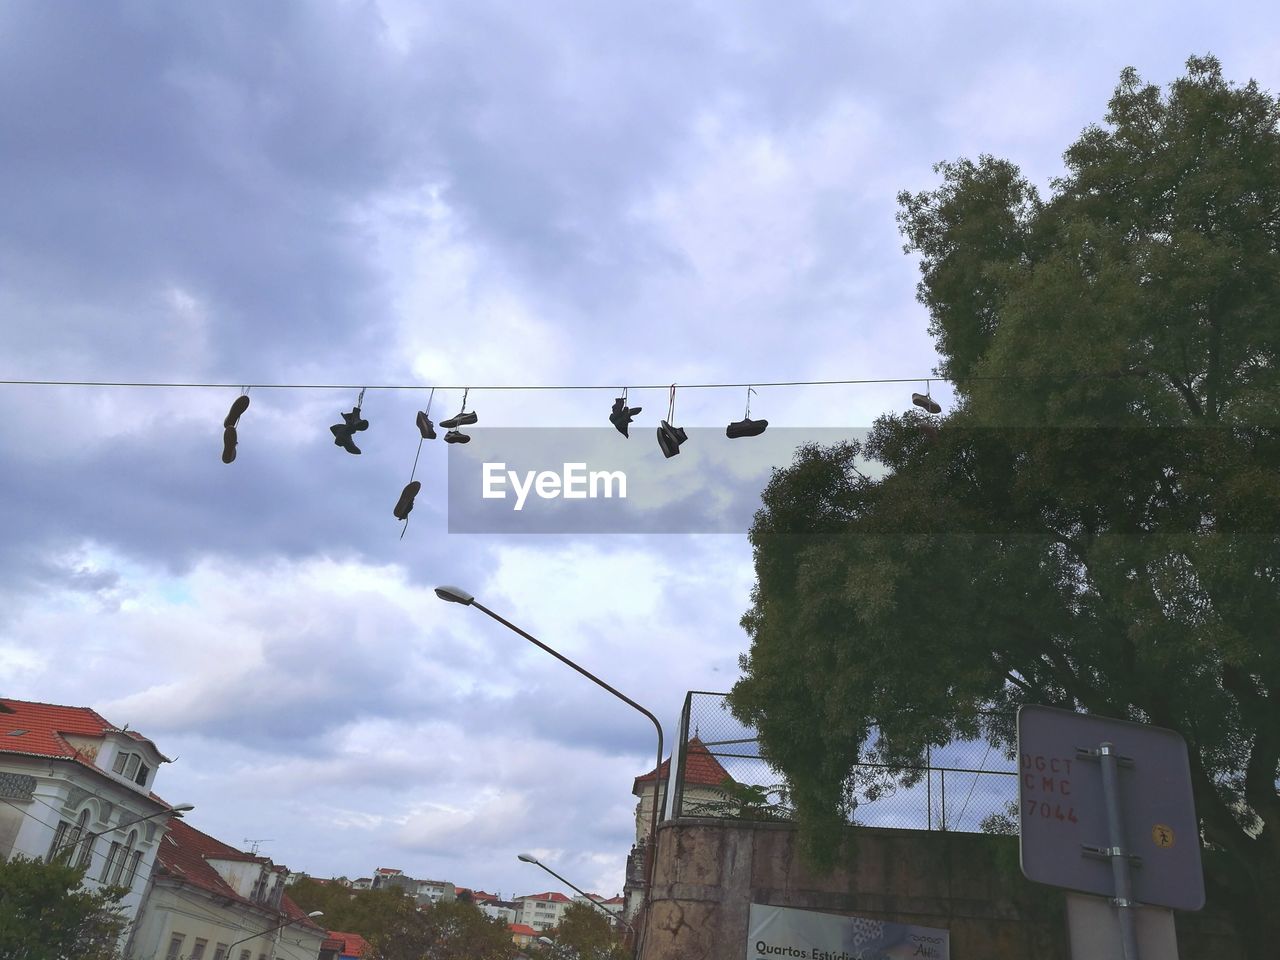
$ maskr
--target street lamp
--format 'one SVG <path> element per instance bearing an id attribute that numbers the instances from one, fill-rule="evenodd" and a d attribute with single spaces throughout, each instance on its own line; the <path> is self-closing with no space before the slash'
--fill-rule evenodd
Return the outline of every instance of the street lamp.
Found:
<path id="1" fill-rule="evenodd" d="M 194 804 L 185 803 L 175 805 L 164 810 L 118 824 L 110 829 L 116 831 L 162 816 L 170 815 L 181 819 L 183 814 L 194 809 Z M 57 856 L 64 848 L 76 846 L 84 840 L 84 836 L 78 836 L 72 841 L 64 841 L 52 850 L 49 855 L 50 860 Z M 102 835 L 90 833 L 88 837 L 94 837 Z"/>
<path id="2" fill-rule="evenodd" d="M 615 921 L 627 927 L 628 931 L 633 929 L 630 924 L 622 916 L 614 914 L 606 908 L 592 899 L 590 895 L 547 866 L 531 854 L 522 853 L 517 855 L 520 861 L 538 866 L 582 895 L 585 899 L 608 917 L 611 921 Z"/>
<path id="3" fill-rule="evenodd" d="M 231 949 L 239 944 L 273 932 L 298 921 L 291 918 L 271 928 L 254 933 L 233 942 L 227 946 L 225 956 L 230 958 L 231 954 Z M 323 911 L 316 910 L 307 914 L 307 917 L 313 919 L 317 917 L 323 916 Z"/>
<path id="4" fill-rule="evenodd" d="M 651 896 L 657 838 L 660 772 L 663 759 L 663 732 L 660 723 L 652 713 L 602 680 L 536 638 L 479 603 L 472 594 L 456 586 L 444 585 L 435 588 L 435 594 L 443 600 L 468 606 L 473 606 L 556 658 L 640 712 L 652 722 L 657 732 L 657 756 L 649 842 L 651 849 L 646 852 L 646 871 L 645 898 L 646 904 Z"/>

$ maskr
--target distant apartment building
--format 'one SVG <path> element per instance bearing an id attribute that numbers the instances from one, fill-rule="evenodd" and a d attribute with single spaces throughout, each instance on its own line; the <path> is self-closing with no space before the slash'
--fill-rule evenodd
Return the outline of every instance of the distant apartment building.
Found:
<path id="1" fill-rule="evenodd" d="M 111 723 L 90 708 L 0 698 L 0 861 L 17 855 L 46 859 L 59 857 L 86 868 L 84 887 L 94 891 L 111 884 L 129 890 L 121 903 L 124 916 L 131 921 L 136 916 L 161 842 L 177 814 L 152 789 L 158 768 L 169 761 L 146 736 Z"/>
<path id="2" fill-rule="evenodd" d="M 456 898 L 456 889 L 452 882 L 431 880 L 416 880 L 416 897 L 420 906 L 431 905 L 441 902 L 453 902 Z"/>
<path id="3" fill-rule="evenodd" d="M 514 898 L 514 903 L 518 905 L 519 913 L 515 922 L 526 925 L 539 932 L 555 928 L 560 924 L 565 910 L 572 902 L 566 895 L 556 892 L 543 892 Z"/>

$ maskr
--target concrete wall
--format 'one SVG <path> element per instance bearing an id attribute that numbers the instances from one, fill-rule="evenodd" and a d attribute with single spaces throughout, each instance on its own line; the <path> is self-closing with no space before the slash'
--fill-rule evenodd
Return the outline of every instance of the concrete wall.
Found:
<path id="1" fill-rule="evenodd" d="M 759 903 L 848 914 L 949 929 L 953 960 L 1070 960 L 1062 893 L 1028 882 L 1020 876 L 1016 838 L 979 834 L 867 828 L 853 829 L 854 851 L 833 872 L 823 875 L 802 860 L 794 828 L 784 824 L 684 819 L 661 824 L 652 903 L 646 915 L 642 960 L 744 960 L 749 903 Z M 1242 953 L 1222 917 L 1179 914 L 1180 960 L 1231 960 Z"/>

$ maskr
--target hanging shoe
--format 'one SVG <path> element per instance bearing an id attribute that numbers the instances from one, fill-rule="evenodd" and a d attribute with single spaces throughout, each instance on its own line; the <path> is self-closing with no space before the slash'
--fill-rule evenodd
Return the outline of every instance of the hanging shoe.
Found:
<path id="1" fill-rule="evenodd" d="M 224 449 L 222 455 L 222 462 L 226 464 L 232 463 L 236 459 L 237 433 L 235 426 L 228 425 L 224 429 Z"/>
<path id="2" fill-rule="evenodd" d="M 249 406 L 250 400 L 248 394 L 242 394 L 234 400 L 224 421 L 224 428 L 236 427 L 239 418 Z"/>
<path id="3" fill-rule="evenodd" d="M 416 423 L 421 434 L 422 439 L 426 440 L 431 439 L 435 439 L 437 435 L 431 420 L 425 412 L 419 411 L 416 418 Z"/>
<path id="4" fill-rule="evenodd" d="M 765 432 L 768 425 L 768 420 L 752 420 L 748 417 L 743 420 L 731 423 L 726 427 L 726 436 L 732 439 L 757 436 Z"/>
<path id="5" fill-rule="evenodd" d="M 356 406 L 349 412 L 342 413 L 344 423 L 340 425 L 332 425 L 330 429 L 335 438 L 334 444 L 341 447 L 350 453 L 358 456 L 361 452 L 354 442 L 353 437 L 354 433 L 368 429 L 368 421 L 360 418 L 360 407 Z"/>
<path id="6" fill-rule="evenodd" d="M 624 437 L 629 437 L 629 426 L 634 416 L 641 412 L 642 407 L 628 408 L 625 397 L 619 397 L 614 401 L 609 420 Z"/>
<path id="7" fill-rule="evenodd" d="M 468 412 L 464 411 L 453 417 L 440 422 L 440 426 L 444 427 L 448 429 L 453 429 L 460 426 L 471 425 L 478 422 L 478 416 L 474 411 Z"/>
<path id="8" fill-rule="evenodd" d="M 687 435 L 684 429 L 679 427 L 674 427 L 664 420 L 657 430 L 657 440 L 665 458 L 670 458 L 678 454 L 680 445 L 687 440 Z"/>
<path id="9" fill-rule="evenodd" d="M 393 511 L 393 515 L 399 520 L 406 520 L 414 505 L 414 500 L 421 488 L 421 482 L 414 480 L 405 486 Z"/>
<path id="10" fill-rule="evenodd" d="M 468 443 L 471 437 L 455 429 L 450 429 L 446 434 L 444 438 L 446 443 Z"/>
<path id="11" fill-rule="evenodd" d="M 912 403 L 932 414 L 937 414 L 941 413 L 941 406 L 928 395 L 924 395 L 917 393 L 912 393 Z"/>

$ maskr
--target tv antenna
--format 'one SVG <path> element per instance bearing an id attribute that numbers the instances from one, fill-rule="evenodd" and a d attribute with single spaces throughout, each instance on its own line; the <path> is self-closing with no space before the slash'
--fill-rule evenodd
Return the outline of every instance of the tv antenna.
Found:
<path id="1" fill-rule="evenodd" d="M 257 856 L 261 845 L 268 842 L 273 842 L 271 838 L 257 839 L 244 838 L 242 842 L 251 848 L 247 851 L 250 855 Z"/>

